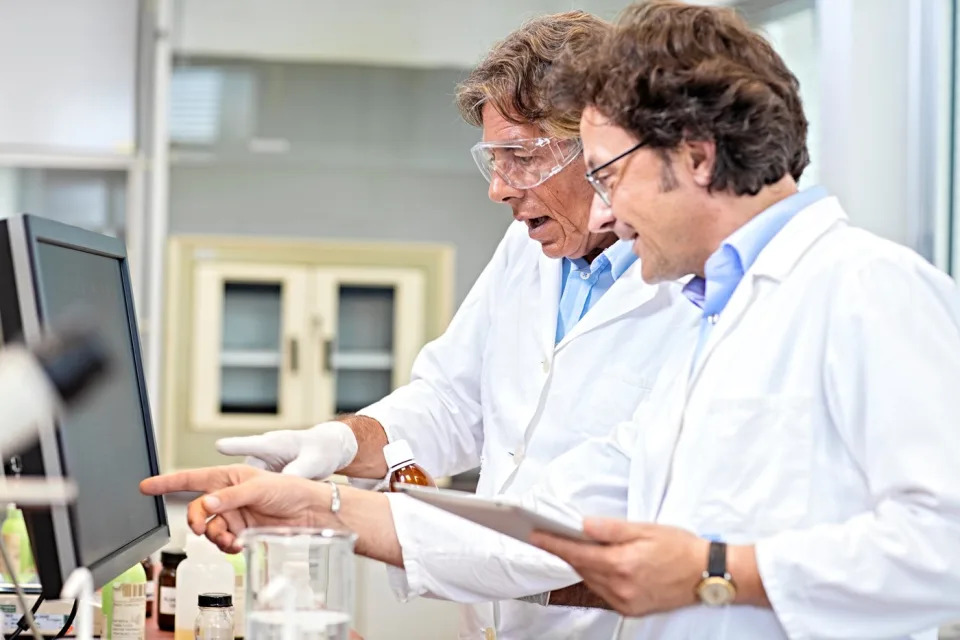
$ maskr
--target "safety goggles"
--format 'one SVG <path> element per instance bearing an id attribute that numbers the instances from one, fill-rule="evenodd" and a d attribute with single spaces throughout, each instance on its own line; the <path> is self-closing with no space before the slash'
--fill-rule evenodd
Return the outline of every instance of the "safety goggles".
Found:
<path id="1" fill-rule="evenodd" d="M 492 179 L 493 174 L 497 173 L 508 185 L 517 189 L 531 189 L 541 184 L 564 169 L 568 165 L 581 153 L 582 145 L 580 139 L 559 139 L 551 137 L 536 138 L 502 141 L 479 142 L 471 148 L 471 153 L 479 169 L 488 182 Z"/>

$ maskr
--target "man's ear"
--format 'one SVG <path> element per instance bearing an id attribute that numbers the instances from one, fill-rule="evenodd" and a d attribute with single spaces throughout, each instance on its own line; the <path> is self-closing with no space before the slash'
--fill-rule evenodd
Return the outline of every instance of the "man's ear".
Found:
<path id="1" fill-rule="evenodd" d="M 687 140 L 682 143 L 682 156 L 687 170 L 693 179 L 694 183 L 703 188 L 708 188 L 712 180 L 716 157 L 716 144 L 712 141 Z"/>

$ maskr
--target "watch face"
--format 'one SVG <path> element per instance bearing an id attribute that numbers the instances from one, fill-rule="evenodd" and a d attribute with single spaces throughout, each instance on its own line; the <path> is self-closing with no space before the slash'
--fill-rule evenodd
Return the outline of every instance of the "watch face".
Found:
<path id="1" fill-rule="evenodd" d="M 698 590 L 698 594 L 702 603 L 708 606 L 717 606 L 729 604 L 733 601 L 735 594 L 735 590 L 731 582 L 722 577 L 715 576 L 704 579 L 699 586 Z"/>

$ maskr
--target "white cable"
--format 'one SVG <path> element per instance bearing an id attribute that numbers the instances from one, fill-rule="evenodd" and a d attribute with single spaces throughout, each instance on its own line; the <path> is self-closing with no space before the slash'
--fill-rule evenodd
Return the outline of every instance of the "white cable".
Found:
<path id="1" fill-rule="evenodd" d="M 0 535 L 0 554 L 9 573 L 11 581 L 14 587 L 17 599 L 23 611 L 23 615 L 27 622 L 30 630 L 36 640 L 43 640 L 43 636 L 37 627 L 29 606 L 27 606 L 25 596 L 19 583 L 19 581 L 3 540 Z M 5 518 L 5 514 L 0 522 Z"/>
<path id="2" fill-rule="evenodd" d="M 93 602 L 94 594 L 92 573 L 85 567 L 79 567 L 72 572 L 62 587 L 61 597 L 67 599 L 78 599 L 78 607 L 76 625 L 76 640 L 93 640 Z"/>

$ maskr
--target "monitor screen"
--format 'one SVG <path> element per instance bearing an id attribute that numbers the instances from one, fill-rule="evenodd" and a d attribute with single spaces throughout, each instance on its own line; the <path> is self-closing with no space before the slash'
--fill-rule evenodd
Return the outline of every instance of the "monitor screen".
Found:
<path id="1" fill-rule="evenodd" d="M 140 495 L 138 482 L 160 471 L 148 402 L 125 248 L 120 240 L 29 215 L 0 220 L 0 327 L 5 340 L 21 339 L 28 345 L 39 342 L 45 331 L 69 326 L 74 318 L 82 324 L 95 324 L 110 358 L 108 374 L 63 415 L 55 429 L 40 429 L 38 442 L 10 460 L 26 476 L 65 476 L 75 483 L 78 495 L 73 505 L 24 510 L 43 597 L 56 598 L 69 574 L 80 565 L 90 568 L 97 589 L 166 544 L 170 536 L 163 499 Z"/>
<path id="2" fill-rule="evenodd" d="M 126 293 L 121 260 L 114 257 L 57 245 L 40 239 L 35 246 L 36 280 L 39 307 L 45 324 L 56 326 L 61 319 L 77 312 L 94 317 L 111 357 L 111 371 L 106 381 L 62 421 L 59 429 L 61 454 L 66 473 L 77 483 L 78 497 L 73 516 L 79 562 L 87 567 L 95 565 L 163 524 L 155 499 L 141 495 L 138 489 L 139 481 L 151 475 L 150 442 L 145 436 L 147 428 L 141 401 L 133 342 L 136 338 L 128 321 Z"/>

